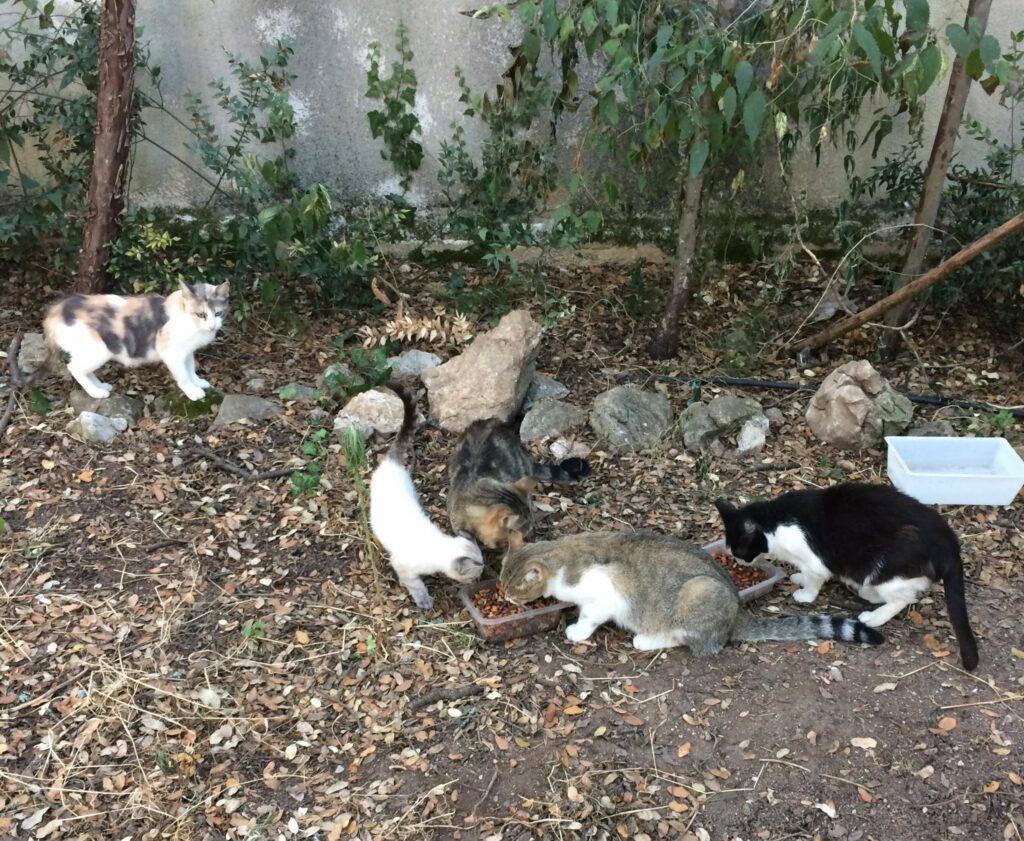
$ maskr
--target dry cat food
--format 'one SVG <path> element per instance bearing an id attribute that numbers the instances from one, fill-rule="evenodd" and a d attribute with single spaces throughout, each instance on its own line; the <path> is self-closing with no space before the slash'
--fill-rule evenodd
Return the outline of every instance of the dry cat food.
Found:
<path id="1" fill-rule="evenodd" d="M 710 552 L 711 556 L 724 567 L 736 585 L 738 589 L 742 590 L 755 585 L 769 578 L 769 573 L 761 568 L 742 564 L 735 560 L 727 551 L 715 550 Z"/>
<path id="2" fill-rule="evenodd" d="M 484 618 L 494 619 L 521 614 L 529 610 L 543 608 L 555 603 L 555 599 L 547 598 L 542 598 L 527 605 L 518 605 L 505 600 L 503 588 L 499 582 L 492 587 L 487 587 L 479 590 L 473 595 L 472 600 L 477 609 Z"/>

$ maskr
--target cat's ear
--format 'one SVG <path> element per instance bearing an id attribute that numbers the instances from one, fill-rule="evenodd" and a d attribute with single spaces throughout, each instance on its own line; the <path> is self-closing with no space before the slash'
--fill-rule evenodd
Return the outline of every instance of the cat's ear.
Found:
<path id="1" fill-rule="evenodd" d="M 522 548 L 524 544 L 524 538 L 522 533 L 517 530 L 513 529 L 508 532 L 508 546 L 510 552 L 515 552 Z"/>
<path id="2" fill-rule="evenodd" d="M 179 289 L 186 301 L 190 301 L 195 300 L 196 296 L 192 289 L 184 281 L 179 279 Z"/>
<path id="3" fill-rule="evenodd" d="M 463 577 L 475 574 L 479 574 L 483 567 L 483 561 L 479 558 L 467 556 L 460 556 L 454 560 L 455 571 L 458 576 Z"/>
<path id="4" fill-rule="evenodd" d="M 215 297 L 223 298 L 227 298 L 229 296 L 230 288 L 230 282 L 224 282 L 214 288 Z"/>
<path id="5" fill-rule="evenodd" d="M 534 584 L 540 582 L 546 571 L 544 566 L 540 562 L 534 561 L 529 564 L 525 570 L 524 579 L 525 583 L 530 584 Z"/>
<path id="6" fill-rule="evenodd" d="M 525 495 L 529 495 L 537 485 L 537 480 L 531 476 L 524 476 L 512 484 L 512 487 Z"/>
<path id="7" fill-rule="evenodd" d="M 715 506 L 724 522 L 728 522 L 735 513 L 737 509 L 726 500 L 722 498 L 715 500 Z"/>

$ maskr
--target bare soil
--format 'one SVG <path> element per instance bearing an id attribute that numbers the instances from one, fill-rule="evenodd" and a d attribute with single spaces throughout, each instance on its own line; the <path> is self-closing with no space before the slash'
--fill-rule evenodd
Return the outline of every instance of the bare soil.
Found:
<path id="1" fill-rule="evenodd" d="M 945 508 L 964 544 L 970 613 L 982 660 L 974 675 L 961 670 L 940 589 L 886 626 L 884 646 L 748 643 L 705 661 L 684 650 L 640 654 L 619 629 L 602 628 L 586 644 L 569 644 L 560 630 L 495 646 L 480 641 L 451 582 L 433 580 L 434 611 L 420 613 L 385 565 L 380 603 L 356 514 L 356 495 L 337 444 L 326 457 L 320 494 L 296 499 L 288 478 L 252 482 L 225 471 L 197 448 L 254 472 L 302 465 L 312 406 L 290 403 L 277 419 L 207 432 L 209 421 L 148 416 L 107 448 L 88 447 L 62 432 L 71 415 L 59 403 L 43 417 L 21 399 L 0 450 L 0 777 L 0 836 L 81 839 L 406 839 L 989 839 L 1022 839 L 1024 668 L 1021 599 L 1022 506 Z M 869 354 L 878 333 L 859 331 L 804 370 L 780 348 L 812 308 L 820 285 L 798 277 L 776 284 L 757 267 L 734 267 L 710 284 L 687 318 L 679 357 L 657 366 L 642 356 L 654 322 L 627 289 L 628 268 L 551 269 L 545 294 L 525 302 L 548 327 L 538 368 L 565 383 L 580 407 L 628 374 L 664 391 L 678 413 L 691 397 L 690 377 L 736 370 L 735 348 L 722 338 L 758 327 L 755 352 L 741 361 L 744 376 L 804 383 L 820 380 L 836 363 Z M 542 537 L 598 529 L 654 528 L 705 543 L 720 536 L 714 498 L 746 499 L 846 479 L 883 480 L 884 452 L 838 453 L 813 440 L 801 416 L 811 393 L 727 388 L 779 408 L 786 417 L 756 457 L 687 454 L 677 439 L 643 453 L 592 452 L 593 474 L 579 486 L 540 496 Z M 1013 304 L 990 299 L 954 311 L 925 314 L 911 329 L 912 348 L 880 368 L 899 388 L 1020 406 L 1023 355 L 1012 326 L 992 329 L 990 315 Z M 251 376 L 265 378 L 264 397 L 293 380 L 310 384 L 334 357 L 329 338 L 385 314 L 325 312 L 299 303 L 308 330 L 298 337 L 282 335 L 259 313 L 247 333 L 236 329 L 201 355 L 199 372 L 227 392 L 243 392 Z M 417 435 L 419 493 L 436 521 L 444 523 L 445 464 L 454 436 L 426 427 Z M 33 329 L 48 291 L 38 277 L 13 278 L 3 292 L 3 347 L 15 330 Z M 117 390 L 151 398 L 171 388 L 164 370 L 104 371 Z M 1001 433 L 989 414 L 918 406 L 918 418 L 953 417 L 967 434 Z M 854 615 L 863 604 L 839 585 L 828 585 L 813 611 Z M 444 275 L 427 273 L 405 282 L 411 306 L 427 311 Z M 751 606 L 756 610 L 799 614 L 788 583 Z M 666 269 L 644 273 L 655 294 L 665 286 Z M 52 377 L 43 390 L 63 399 L 70 384 Z M 869 302 L 882 292 L 868 285 L 853 297 Z M 1004 431 L 1020 447 L 1020 421 Z"/>

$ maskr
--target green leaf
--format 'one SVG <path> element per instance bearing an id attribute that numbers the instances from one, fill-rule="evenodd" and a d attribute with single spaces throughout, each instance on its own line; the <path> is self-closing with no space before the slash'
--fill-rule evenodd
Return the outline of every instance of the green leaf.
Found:
<path id="1" fill-rule="evenodd" d="M 528 31 L 523 36 L 522 45 L 523 53 L 527 60 L 532 64 L 537 62 L 539 56 L 541 45 L 540 37 L 532 31 Z"/>
<path id="2" fill-rule="evenodd" d="M 1000 58 L 1001 52 L 999 42 L 993 35 L 986 35 L 981 38 L 979 45 L 979 50 L 980 56 L 986 67 L 990 65 Z"/>
<path id="3" fill-rule="evenodd" d="M 735 88 L 730 86 L 723 94 L 721 102 L 721 108 L 724 120 L 728 123 L 731 123 L 736 111 L 737 103 L 737 92 Z"/>
<path id="4" fill-rule="evenodd" d="M 853 36 L 855 41 L 859 45 L 866 55 L 871 65 L 875 77 L 881 79 L 881 53 L 879 47 L 871 33 L 860 23 L 856 23 L 853 28 Z"/>
<path id="5" fill-rule="evenodd" d="M 904 4 L 906 11 L 906 25 L 908 29 L 915 32 L 919 32 L 928 28 L 930 16 L 929 0 L 904 0 Z"/>
<path id="6" fill-rule="evenodd" d="M 777 140 L 781 140 L 785 135 L 788 129 L 788 118 L 786 114 L 782 112 L 778 112 L 775 117 L 775 132 Z"/>
<path id="7" fill-rule="evenodd" d="M 744 127 L 748 138 L 753 145 L 756 141 L 762 128 L 766 106 L 766 99 L 764 93 L 756 88 L 746 99 L 743 109 L 743 117 Z"/>
<path id="8" fill-rule="evenodd" d="M 601 98 L 599 104 L 599 114 L 601 119 L 608 125 L 616 125 L 619 119 L 618 110 L 614 91 L 607 91 Z"/>
<path id="9" fill-rule="evenodd" d="M 598 27 L 598 21 L 596 15 L 592 6 L 586 6 L 580 16 L 580 23 L 582 27 L 587 34 L 591 34 Z"/>
<path id="10" fill-rule="evenodd" d="M 570 14 L 566 14 L 562 19 L 558 34 L 560 41 L 567 41 L 574 31 L 574 22 Z"/>
<path id="11" fill-rule="evenodd" d="M 971 40 L 966 31 L 963 27 L 956 24 L 950 24 L 946 30 L 946 35 L 958 56 L 965 59 L 971 50 Z"/>
<path id="12" fill-rule="evenodd" d="M 753 68 L 750 62 L 744 60 L 738 64 L 735 71 L 736 86 L 740 99 L 744 96 L 749 88 L 753 77 Z"/>
<path id="13" fill-rule="evenodd" d="M 689 176 L 692 178 L 696 177 L 702 170 L 707 160 L 710 151 L 708 141 L 704 138 L 700 138 L 694 142 L 690 149 L 689 162 Z"/>
<path id="14" fill-rule="evenodd" d="M 965 63 L 965 72 L 973 79 L 980 79 L 984 73 L 985 67 L 980 54 L 980 50 L 975 49 L 967 57 Z"/>
<path id="15" fill-rule="evenodd" d="M 931 85 L 941 74 L 943 61 L 942 52 L 936 44 L 931 44 L 924 49 L 919 54 L 918 60 L 921 68 L 920 79 L 920 88 L 922 92 L 928 89 Z"/>

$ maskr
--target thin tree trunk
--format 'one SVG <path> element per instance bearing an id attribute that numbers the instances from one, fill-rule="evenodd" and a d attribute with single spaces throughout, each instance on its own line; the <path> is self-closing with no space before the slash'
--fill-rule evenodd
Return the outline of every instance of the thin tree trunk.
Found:
<path id="1" fill-rule="evenodd" d="M 689 303 L 696 285 L 693 262 L 696 250 L 697 232 L 705 174 L 709 161 L 696 176 L 684 176 L 678 201 L 678 218 L 676 256 L 671 286 L 666 299 L 665 307 L 655 335 L 648 348 L 649 355 L 655 359 L 665 359 L 674 356 L 678 345 L 678 329 L 680 316 Z M 690 150 L 702 135 L 697 132 L 691 142 Z M 688 156 L 684 166 L 688 166 Z"/>
<path id="2" fill-rule="evenodd" d="M 110 242 L 117 236 L 125 206 L 125 196 L 131 137 L 131 114 L 134 86 L 135 48 L 135 0 L 103 0 L 100 28 L 99 61 L 95 143 L 82 246 L 75 284 L 75 291 L 89 293 L 103 292 L 109 287 L 106 264 Z"/>
<path id="3" fill-rule="evenodd" d="M 897 290 L 921 273 L 935 223 L 950 161 L 954 153 L 956 141 L 971 83 L 971 77 L 966 74 L 964 59 L 958 55 L 953 63 L 945 99 L 936 131 L 915 219 L 915 226 L 907 246 Z M 983 33 L 986 29 L 992 0 L 969 0 L 964 27 L 967 28 L 970 18 L 976 18 Z M 892 328 L 905 323 L 910 304 L 907 302 L 888 311 L 885 323 Z M 897 349 L 901 335 L 895 330 L 889 330 L 883 341 L 884 352 L 891 354 Z"/>
<path id="4" fill-rule="evenodd" d="M 824 330 L 799 344 L 799 351 L 811 350 L 822 346 L 908 301 L 917 294 L 963 266 L 980 254 L 1006 237 L 1024 232 L 1024 211 L 980 238 L 924 274 L 872 305 Z"/>

